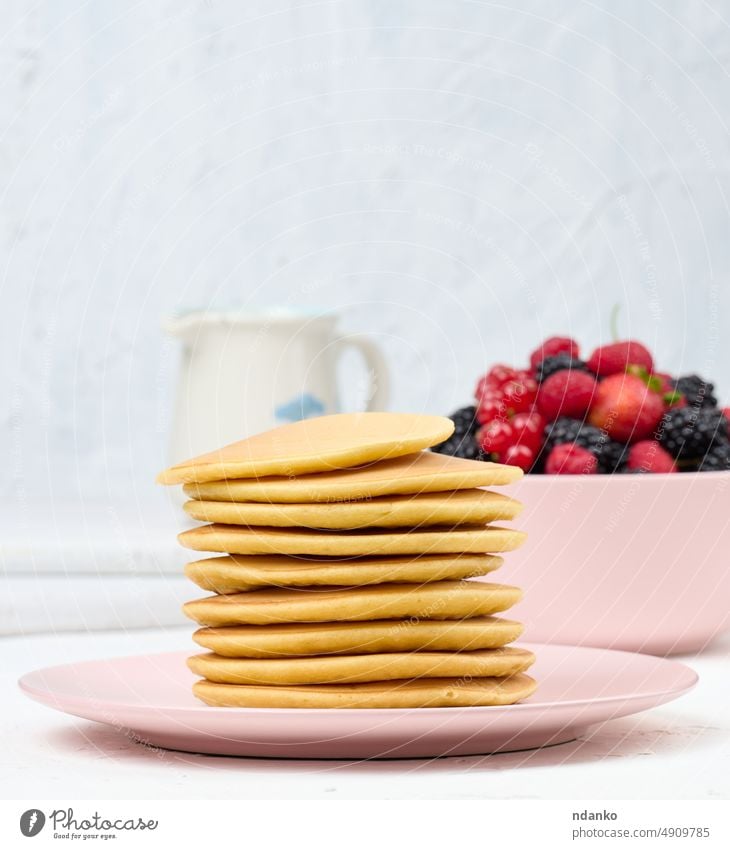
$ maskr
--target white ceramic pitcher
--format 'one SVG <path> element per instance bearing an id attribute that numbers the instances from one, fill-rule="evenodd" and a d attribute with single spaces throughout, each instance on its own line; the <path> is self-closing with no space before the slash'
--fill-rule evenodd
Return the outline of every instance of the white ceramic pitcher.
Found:
<path id="1" fill-rule="evenodd" d="M 362 353 L 368 373 L 367 409 L 384 409 L 388 394 L 388 370 L 378 347 L 369 339 L 360 335 L 341 336 L 336 332 L 337 314 L 267 313 L 261 314 L 196 312 L 166 321 L 164 330 L 183 341 L 182 360 L 171 439 L 171 462 L 177 462 L 284 423 L 340 411 L 336 369 L 339 357 L 347 347 L 354 347 Z"/>

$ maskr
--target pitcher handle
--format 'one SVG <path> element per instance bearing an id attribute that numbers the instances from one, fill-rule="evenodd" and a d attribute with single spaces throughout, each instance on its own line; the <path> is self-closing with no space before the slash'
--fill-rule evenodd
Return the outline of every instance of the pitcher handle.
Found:
<path id="1" fill-rule="evenodd" d="M 384 410 L 388 403 L 390 392 L 390 378 L 388 365 L 379 346 L 365 335 L 354 334 L 338 338 L 340 345 L 353 347 L 359 351 L 365 361 L 368 370 L 369 386 L 365 411 Z"/>

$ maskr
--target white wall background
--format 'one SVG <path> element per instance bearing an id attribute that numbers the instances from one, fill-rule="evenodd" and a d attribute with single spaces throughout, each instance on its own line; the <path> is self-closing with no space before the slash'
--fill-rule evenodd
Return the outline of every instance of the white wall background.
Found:
<path id="1" fill-rule="evenodd" d="M 160 318 L 182 308 L 319 304 L 343 309 L 342 327 L 379 338 L 395 370 L 393 408 L 447 412 L 469 399 L 475 378 L 492 361 L 520 362 L 541 337 L 557 331 L 575 334 L 588 347 L 607 338 L 610 306 L 621 302 L 623 332 L 644 339 L 667 369 L 708 373 L 730 401 L 730 266 L 729 209 L 730 2 L 482 2 L 478 0 L 340 0 L 336 2 L 161 0 L 119 3 L 4 0 L 0 38 L 0 360 L 2 493 L 16 497 L 51 493 L 147 491 L 164 458 L 177 349 L 159 333 Z"/>

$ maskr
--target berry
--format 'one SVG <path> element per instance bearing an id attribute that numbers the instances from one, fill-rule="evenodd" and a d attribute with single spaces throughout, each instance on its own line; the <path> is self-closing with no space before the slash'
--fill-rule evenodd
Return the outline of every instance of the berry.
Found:
<path id="1" fill-rule="evenodd" d="M 629 470 L 639 470 L 651 473 L 671 473 L 677 471 L 673 458 L 656 440 L 650 439 L 639 441 L 632 445 L 629 451 L 627 466 Z"/>
<path id="2" fill-rule="evenodd" d="M 484 425 L 493 420 L 507 418 L 507 409 L 504 396 L 501 391 L 495 390 L 491 390 L 481 398 L 477 410 L 476 416 L 479 424 Z"/>
<path id="3" fill-rule="evenodd" d="M 509 422 L 496 419 L 489 422 L 483 427 L 479 431 L 477 435 L 477 442 L 480 448 L 486 453 L 493 453 L 499 455 L 514 443 L 514 430 Z"/>
<path id="4" fill-rule="evenodd" d="M 721 410 L 721 411 L 728 422 L 730 425 L 730 407 L 726 407 Z"/>
<path id="5" fill-rule="evenodd" d="M 621 471 L 626 465 L 628 454 L 628 446 L 620 442 L 610 439 L 606 434 L 602 434 L 604 441 L 600 447 L 595 451 L 599 464 L 599 470 L 606 473 L 611 473 Z"/>
<path id="6" fill-rule="evenodd" d="M 587 362 L 589 369 L 599 376 L 607 376 L 625 372 L 629 365 L 636 365 L 645 368 L 647 372 L 653 371 L 653 359 L 647 348 L 637 341 L 626 341 L 618 342 L 596 348 Z"/>
<path id="7" fill-rule="evenodd" d="M 474 391 L 474 397 L 478 405 L 479 404 L 484 395 L 490 391 L 492 386 L 487 375 L 483 375 L 478 381 Z"/>
<path id="8" fill-rule="evenodd" d="M 525 446 L 531 450 L 535 456 L 538 454 L 542 445 L 545 426 L 545 421 L 539 412 L 534 412 L 519 413 L 515 414 L 511 420 L 511 424 L 513 428 L 515 436 L 515 445 Z"/>
<path id="9" fill-rule="evenodd" d="M 475 399 L 479 405 L 483 397 L 493 392 L 500 392 L 504 384 L 513 379 L 517 376 L 517 371 L 511 367 L 503 364 L 499 364 L 494 366 L 484 375 L 479 380 L 475 389 Z"/>
<path id="10" fill-rule="evenodd" d="M 725 441 L 714 444 L 709 450 L 698 466 L 698 471 L 730 471 L 730 443 Z"/>
<path id="11" fill-rule="evenodd" d="M 532 375 L 528 372 L 518 372 L 515 377 L 503 385 L 502 389 L 505 405 L 509 413 L 516 413 L 529 411 L 534 406 L 538 391 L 538 386 L 536 381 Z"/>
<path id="12" fill-rule="evenodd" d="M 536 453 L 529 447 L 523 444 L 510 445 L 500 457 L 500 462 L 510 465 L 516 466 L 527 472 L 532 466 L 535 460 Z"/>
<path id="13" fill-rule="evenodd" d="M 453 436 L 459 434 L 472 433 L 476 431 L 478 427 L 476 416 L 476 408 L 473 404 L 458 409 L 448 417 L 454 422 L 455 428 Z"/>
<path id="14" fill-rule="evenodd" d="M 471 405 L 457 410 L 449 416 L 454 423 L 455 429 L 451 436 L 444 442 L 431 448 L 434 452 L 469 459 L 484 459 L 474 437 L 478 426 L 475 406 Z"/>
<path id="15" fill-rule="evenodd" d="M 717 405 L 717 398 L 713 395 L 714 388 L 714 384 L 707 382 L 696 374 L 679 377 L 674 383 L 674 388 L 685 397 L 688 405 L 694 407 L 700 407 L 715 408 Z"/>
<path id="16" fill-rule="evenodd" d="M 489 370 L 483 379 L 486 381 L 486 385 L 491 388 L 500 388 L 507 382 L 515 377 L 517 373 L 516 369 L 503 364 L 497 364 Z"/>
<path id="17" fill-rule="evenodd" d="M 566 337 L 550 337 L 541 344 L 530 356 L 530 364 L 534 370 L 544 359 L 558 354 L 565 353 L 572 357 L 577 358 L 579 355 L 579 347 L 577 342 L 570 338 Z"/>
<path id="18" fill-rule="evenodd" d="M 604 430 L 613 438 L 622 442 L 637 441 L 648 437 L 658 425 L 664 412 L 664 403 L 661 395 L 651 390 L 641 378 L 630 374 L 623 373 L 610 375 L 599 384 L 588 418 L 591 425 Z"/>
<path id="19" fill-rule="evenodd" d="M 659 383 L 658 390 L 664 393 L 669 393 L 675 391 L 675 381 L 669 374 L 660 372 L 653 372 L 652 377 L 656 379 Z"/>
<path id="20" fill-rule="evenodd" d="M 442 454 L 467 459 L 474 459 L 481 460 L 486 459 L 478 445 L 473 434 L 465 434 L 460 436 L 454 435 L 444 442 L 432 447 L 431 451 Z"/>
<path id="21" fill-rule="evenodd" d="M 545 428 L 545 449 L 548 454 L 557 445 L 568 443 L 574 443 L 594 454 L 597 458 L 600 472 L 609 473 L 620 470 L 624 467 L 627 451 L 626 446 L 609 438 L 608 434 L 582 421 L 565 417 L 561 417 Z"/>
<path id="22" fill-rule="evenodd" d="M 560 415 L 580 418 L 588 411 L 599 385 L 592 376 L 580 371 L 562 370 L 550 376 L 541 384 L 537 397 L 537 405 L 539 410 L 549 421 L 553 421 Z"/>
<path id="23" fill-rule="evenodd" d="M 698 459 L 704 457 L 713 446 L 728 441 L 728 421 L 720 410 L 687 407 L 669 410 L 663 417 L 658 432 L 659 441 L 672 457 L 679 459 Z"/>
<path id="24" fill-rule="evenodd" d="M 579 359 L 573 357 L 567 353 L 560 353 L 555 355 L 546 357 L 535 367 L 535 374 L 536 380 L 540 383 L 558 371 L 566 369 L 570 369 L 580 371 L 589 371 L 586 363 Z"/>
<path id="25" fill-rule="evenodd" d="M 570 443 L 566 443 L 552 448 L 545 465 L 545 471 L 549 474 L 595 474 L 598 469 L 597 459 L 592 453 L 577 445 Z"/>

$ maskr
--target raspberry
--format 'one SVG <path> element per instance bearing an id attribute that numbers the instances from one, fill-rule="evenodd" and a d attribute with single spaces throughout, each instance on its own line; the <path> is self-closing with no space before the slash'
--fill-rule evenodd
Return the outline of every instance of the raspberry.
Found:
<path id="1" fill-rule="evenodd" d="M 479 405 L 482 398 L 492 392 L 499 392 L 506 383 L 516 378 L 518 374 L 517 370 L 509 366 L 502 364 L 497 364 L 490 369 L 487 373 L 480 378 L 475 389 L 475 399 Z"/>
<path id="2" fill-rule="evenodd" d="M 592 376 L 579 371 L 563 370 L 552 375 L 541 385 L 537 397 L 537 407 L 549 421 L 554 421 L 559 415 L 577 418 L 582 417 L 588 410 L 599 385 Z"/>
<path id="3" fill-rule="evenodd" d="M 570 338 L 566 337 L 551 337 L 546 340 L 534 351 L 530 354 L 530 363 L 533 370 L 547 357 L 550 357 L 562 353 L 566 353 L 575 358 L 579 357 L 579 347 L 577 342 Z"/>
<path id="4" fill-rule="evenodd" d="M 534 454 L 538 454 L 542 445 L 545 426 L 545 422 L 540 413 L 536 412 L 516 413 L 511 420 L 511 424 L 514 430 L 515 438 L 515 445 L 521 445 L 531 449 Z"/>
<path id="5" fill-rule="evenodd" d="M 653 359 L 647 348 L 637 341 L 625 341 L 602 346 L 594 350 L 587 362 L 589 369 L 599 376 L 607 376 L 625 372 L 629 364 L 644 367 L 649 374 L 653 369 Z"/>
<path id="6" fill-rule="evenodd" d="M 637 442 L 631 446 L 629 450 L 627 466 L 629 470 L 644 471 L 650 473 L 671 473 L 677 471 L 673 458 L 657 441 L 651 439 Z"/>
<path id="7" fill-rule="evenodd" d="M 485 425 L 494 419 L 507 419 L 507 408 L 504 396 L 501 391 L 495 390 L 491 390 L 483 395 L 478 405 L 476 414 L 479 424 Z"/>
<path id="8" fill-rule="evenodd" d="M 570 443 L 555 446 L 548 456 L 545 466 L 546 473 L 551 474 L 596 474 L 598 465 L 596 457 L 584 448 Z"/>
<path id="9" fill-rule="evenodd" d="M 509 413 L 516 413 L 529 411 L 533 406 L 537 397 L 538 387 L 536 380 L 529 372 L 523 371 L 516 374 L 514 378 L 509 381 L 502 386 L 502 390 L 504 397 L 504 402 Z"/>
<path id="10" fill-rule="evenodd" d="M 479 431 L 477 435 L 477 442 L 480 448 L 486 453 L 493 453 L 498 455 L 505 451 L 514 441 L 514 430 L 509 422 L 496 419 L 489 422 L 483 427 Z"/>
<path id="11" fill-rule="evenodd" d="M 650 436 L 661 420 L 664 412 L 664 404 L 662 396 L 650 389 L 642 379 L 631 374 L 621 373 L 606 377 L 599 385 L 588 417 L 591 425 L 603 430 L 613 438 L 621 442 L 638 441 Z"/>
<path id="12" fill-rule="evenodd" d="M 529 446 L 522 444 L 510 445 L 499 458 L 502 463 L 516 466 L 527 472 L 532 466 L 535 460 L 535 453 Z"/>

